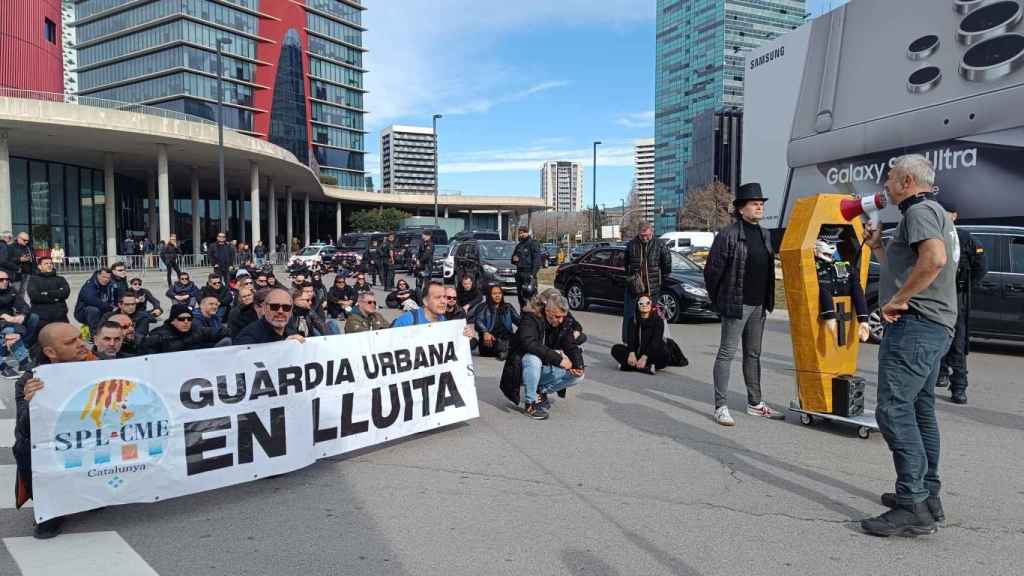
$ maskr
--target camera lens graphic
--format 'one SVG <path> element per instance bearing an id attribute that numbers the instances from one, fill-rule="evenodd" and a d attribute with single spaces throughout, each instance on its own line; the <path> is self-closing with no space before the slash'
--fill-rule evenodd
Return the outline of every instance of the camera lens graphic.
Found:
<path id="1" fill-rule="evenodd" d="M 982 6 L 972 11 L 963 18 L 957 30 L 956 35 L 958 41 L 969 46 L 1010 31 L 1019 24 L 1024 13 L 1020 3 L 1016 0 L 1003 0 L 994 3 Z"/>
<path id="2" fill-rule="evenodd" d="M 941 79 L 941 70 L 935 66 L 928 66 L 917 70 L 910 75 L 907 86 L 909 91 L 913 93 L 921 93 L 926 92 L 937 86 Z"/>
<path id="3" fill-rule="evenodd" d="M 927 58 L 933 54 L 938 50 L 940 43 L 939 37 L 935 35 L 927 35 L 919 38 L 914 41 L 909 45 L 907 53 L 908 57 L 912 60 L 922 60 Z"/>
<path id="4" fill-rule="evenodd" d="M 954 9 L 957 13 L 964 14 L 968 14 L 980 6 L 984 0 L 954 0 Z"/>
<path id="5" fill-rule="evenodd" d="M 1008 75 L 1024 66 L 1024 35 L 1018 34 L 1009 34 L 989 39 L 975 45 L 968 49 L 964 55 L 959 68 L 960 75 L 970 81 L 991 81 Z"/>

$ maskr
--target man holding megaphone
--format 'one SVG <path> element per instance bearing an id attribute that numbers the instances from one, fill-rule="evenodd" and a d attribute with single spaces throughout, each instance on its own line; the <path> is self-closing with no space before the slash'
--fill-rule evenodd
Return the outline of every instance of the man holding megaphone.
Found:
<path id="1" fill-rule="evenodd" d="M 912 536 L 933 533 L 944 517 L 939 495 L 941 485 L 938 473 L 940 445 L 935 409 L 935 387 L 941 359 L 950 346 L 957 319 L 956 274 L 959 244 L 955 228 L 943 209 L 931 196 L 935 174 L 934 167 L 925 156 L 914 154 L 899 157 L 891 164 L 884 191 L 892 204 L 898 205 L 902 216 L 888 245 L 883 247 L 878 224 L 868 224 L 866 242 L 880 263 L 879 302 L 883 303 L 881 312 L 886 325 L 878 356 L 877 423 L 892 453 L 897 477 L 894 493 L 883 494 L 880 501 L 891 510 L 882 515 L 862 521 L 862 528 L 868 533 L 881 536 L 899 535 Z"/>

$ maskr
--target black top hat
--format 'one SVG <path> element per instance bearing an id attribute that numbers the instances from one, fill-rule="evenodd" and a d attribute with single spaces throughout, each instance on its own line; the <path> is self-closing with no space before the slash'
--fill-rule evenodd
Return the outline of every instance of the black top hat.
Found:
<path id="1" fill-rule="evenodd" d="M 760 184 L 758 183 L 750 183 L 740 186 L 733 202 L 734 206 L 739 207 L 746 203 L 747 201 L 758 200 L 766 201 L 768 199 L 763 196 Z"/>

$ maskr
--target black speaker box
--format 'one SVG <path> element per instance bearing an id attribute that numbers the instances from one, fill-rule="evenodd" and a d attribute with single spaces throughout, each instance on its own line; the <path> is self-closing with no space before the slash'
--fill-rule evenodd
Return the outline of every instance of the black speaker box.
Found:
<path id="1" fill-rule="evenodd" d="M 848 417 L 859 416 L 863 414 L 864 410 L 865 380 L 856 376 L 842 375 L 832 379 L 832 413 L 839 416 Z"/>

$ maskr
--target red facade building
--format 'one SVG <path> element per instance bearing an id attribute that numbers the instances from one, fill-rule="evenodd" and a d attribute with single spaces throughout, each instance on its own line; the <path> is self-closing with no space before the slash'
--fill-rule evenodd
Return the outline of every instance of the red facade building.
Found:
<path id="1" fill-rule="evenodd" d="M 62 93 L 63 89 L 63 61 L 61 41 L 61 0 L 0 0 L 0 87 Z"/>

